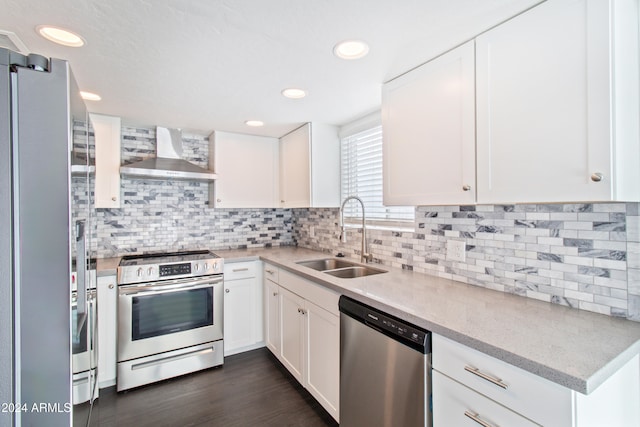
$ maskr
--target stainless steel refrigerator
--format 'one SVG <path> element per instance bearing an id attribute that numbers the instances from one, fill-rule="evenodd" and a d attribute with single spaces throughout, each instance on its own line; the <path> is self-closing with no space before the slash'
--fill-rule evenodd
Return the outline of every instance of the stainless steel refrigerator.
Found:
<path id="1" fill-rule="evenodd" d="M 86 129 L 78 135 L 73 122 L 88 123 L 87 112 L 67 62 L 35 55 L 25 56 L 0 48 L 0 302 L 0 405 L 0 426 L 70 426 L 73 420 L 72 395 L 72 331 L 80 329 L 85 319 L 84 302 L 78 302 L 77 316 L 71 316 L 70 268 L 73 248 L 78 248 L 78 270 L 86 270 L 84 236 L 76 234 L 82 228 L 72 224 L 70 186 L 74 139 L 89 137 Z M 83 283 L 78 283 L 79 299 L 86 298 Z M 77 319 L 78 325 L 72 325 L 72 319 Z M 79 271 L 77 276 L 88 278 Z M 85 218 L 78 218 L 81 225 Z"/>

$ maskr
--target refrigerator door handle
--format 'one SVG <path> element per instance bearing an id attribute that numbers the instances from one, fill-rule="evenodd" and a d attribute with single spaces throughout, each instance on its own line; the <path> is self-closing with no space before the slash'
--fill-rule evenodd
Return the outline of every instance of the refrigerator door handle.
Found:
<path id="1" fill-rule="evenodd" d="M 85 224 L 85 220 L 78 220 L 75 225 L 76 237 L 76 258 L 77 280 L 77 328 L 76 330 L 79 334 L 87 319 L 87 282 L 86 284 L 87 270 L 86 243 Z"/>

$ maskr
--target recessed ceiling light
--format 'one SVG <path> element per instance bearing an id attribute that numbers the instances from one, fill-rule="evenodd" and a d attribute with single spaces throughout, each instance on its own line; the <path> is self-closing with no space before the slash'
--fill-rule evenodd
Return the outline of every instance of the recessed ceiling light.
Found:
<path id="1" fill-rule="evenodd" d="M 80 91 L 80 96 L 81 94 L 82 99 L 90 101 L 99 101 L 101 100 L 101 96 L 97 94 L 89 92 L 84 91 Z"/>
<path id="2" fill-rule="evenodd" d="M 248 120 L 244 123 L 248 126 L 255 127 L 260 127 L 264 125 L 264 122 L 257 120 Z"/>
<path id="3" fill-rule="evenodd" d="M 83 38 L 74 32 L 58 27 L 47 25 L 41 25 L 36 28 L 37 32 L 43 37 L 51 41 L 61 45 L 73 47 L 82 47 L 85 43 Z"/>
<path id="4" fill-rule="evenodd" d="M 369 46 L 365 42 L 358 40 L 346 40 L 335 45 L 333 51 L 336 56 L 343 59 L 358 59 L 366 56 L 369 51 Z"/>
<path id="5" fill-rule="evenodd" d="M 288 88 L 281 91 L 282 95 L 288 98 L 294 99 L 298 99 L 303 98 L 306 96 L 306 91 L 296 88 Z"/>

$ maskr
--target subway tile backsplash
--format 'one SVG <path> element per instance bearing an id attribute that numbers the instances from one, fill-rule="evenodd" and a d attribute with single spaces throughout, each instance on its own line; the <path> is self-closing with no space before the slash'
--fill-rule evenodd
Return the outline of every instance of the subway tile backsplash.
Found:
<path id="1" fill-rule="evenodd" d="M 92 212 L 96 219 L 90 242 L 93 254 L 98 257 L 114 257 L 129 253 L 155 252 L 200 249 L 227 249 L 292 245 L 292 218 L 290 209 L 209 209 L 208 204 L 208 183 L 191 181 L 140 179 L 123 177 L 121 179 L 121 209 L 97 209 Z M 122 163 L 129 163 L 155 156 L 155 130 L 122 127 Z M 207 168 L 208 144 L 207 136 L 183 134 L 183 158 Z M 80 190 L 82 178 L 74 178 L 72 185 L 75 211 L 86 205 L 88 195 Z M 93 145 L 93 134 L 90 134 L 90 145 Z"/>
<path id="2" fill-rule="evenodd" d="M 463 282 L 496 290 L 599 313 L 640 321 L 640 218 L 637 203 L 599 203 L 595 204 L 546 204 L 416 207 L 416 219 L 407 232 L 368 229 L 369 248 L 378 263 Z M 341 252 L 357 261 L 360 251 L 360 231 L 356 228 L 348 230 L 348 243 L 344 244 L 339 241 L 338 209 L 293 209 L 294 239 L 299 246 L 321 250 L 333 254 Z M 466 241 L 466 262 L 446 260 L 446 243 L 449 239 Z"/>
<path id="3" fill-rule="evenodd" d="M 640 203 L 596 203 L 592 204 L 538 204 L 417 207 L 415 223 L 407 224 L 407 231 L 368 229 L 370 248 L 376 263 L 405 269 L 585 310 L 640 321 Z M 95 226 L 91 234 L 91 249 L 97 257 L 110 257 L 133 253 L 209 248 L 215 249 L 293 245 L 319 250 L 334 255 L 340 252 L 355 260 L 359 260 L 360 232 L 358 228 L 348 228 L 348 243 L 340 243 L 338 224 L 339 210 L 335 208 L 287 209 L 209 209 L 208 204 L 208 184 L 200 182 L 150 180 L 121 177 L 121 209 L 95 209 Z M 129 163 L 155 155 L 155 129 L 122 127 L 122 162 Z M 184 134 L 184 158 L 202 166 L 207 167 L 208 143 L 207 136 Z M 446 242 L 451 239 L 466 241 L 466 262 L 446 260 Z M 88 195 L 81 191 L 82 177 L 72 179 L 75 214 L 86 205 Z"/>

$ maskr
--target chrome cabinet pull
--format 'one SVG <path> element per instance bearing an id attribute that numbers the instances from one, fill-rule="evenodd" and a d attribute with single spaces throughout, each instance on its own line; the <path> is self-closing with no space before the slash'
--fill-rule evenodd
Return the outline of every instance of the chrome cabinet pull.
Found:
<path id="1" fill-rule="evenodd" d="M 110 289 L 114 289 L 114 285 L 113 284 L 109 284 L 108 287 Z"/>
<path id="2" fill-rule="evenodd" d="M 464 367 L 465 371 L 469 372 L 500 387 L 505 390 L 508 388 L 507 384 L 504 384 L 501 379 L 493 377 L 482 372 L 477 369 L 468 365 Z"/>
<path id="3" fill-rule="evenodd" d="M 469 185 L 465 185 L 462 187 L 463 191 L 469 191 L 471 190 L 471 186 Z"/>
<path id="4" fill-rule="evenodd" d="M 278 295 L 278 293 L 277 292 L 273 292 L 273 295 L 274 297 Z"/>
<path id="5" fill-rule="evenodd" d="M 495 427 L 495 426 L 483 420 L 479 417 L 479 414 L 471 412 L 472 411 L 466 411 L 465 410 L 464 415 L 472 420 L 477 423 L 483 426 L 484 427 Z"/>
<path id="6" fill-rule="evenodd" d="M 602 173 L 596 172 L 591 175 L 591 180 L 594 182 L 598 182 L 602 181 L 603 177 Z"/>
<path id="7" fill-rule="evenodd" d="M 227 289 L 225 289 L 225 293 L 230 293 L 230 291 L 227 287 Z"/>
<path id="8" fill-rule="evenodd" d="M 250 269 L 248 268 L 237 268 L 239 269 L 234 269 L 231 271 L 236 272 L 240 272 L 247 271 Z"/>
<path id="9" fill-rule="evenodd" d="M 276 272 L 275 271 L 267 269 L 268 270 L 265 270 L 267 273 L 272 275 Z"/>

